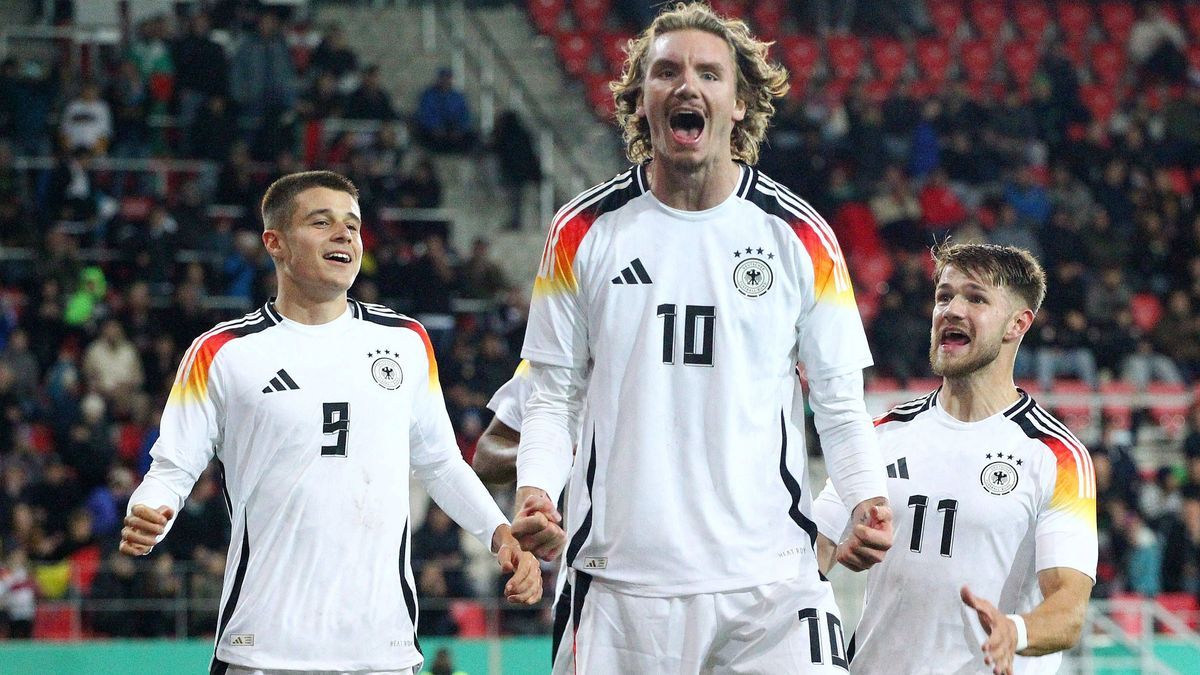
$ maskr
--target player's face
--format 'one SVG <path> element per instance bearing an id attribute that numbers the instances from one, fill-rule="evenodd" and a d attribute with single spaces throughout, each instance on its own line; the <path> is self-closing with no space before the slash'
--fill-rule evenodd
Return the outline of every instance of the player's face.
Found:
<path id="1" fill-rule="evenodd" d="M 705 31 L 690 29 L 670 32 L 656 38 L 649 47 L 642 97 L 636 113 L 648 121 L 655 160 L 683 170 L 694 170 L 702 166 L 732 160 L 731 137 L 735 123 L 745 117 L 745 104 L 737 98 L 737 72 L 731 47 L 721 37 Z"/>
<path id="2" fill-rule="evenodd" d="M 1014 326 L 1015 312 L 1011 296 L 1008 291 L 967 275 L 953 266 L 947 266 L 943 271 L 935 291 L 935 301 L 932 318 L 930 361 L 933 372 L 940 376 L 952 378 L 965 377 L 982 369 L 996 361 L 1006 340 L 1014 339 L 1019 340 L 1020 334 Z"/>
<path id="3" fill-rule="evenodd" d="M 295 198 L 295 206 L 289 226 L 278 234 L 278 253 L 273 257 L 282 274 L 282 282 L 297 286 L 304 293 L 315 298 L 334 298 L 345 293 L 352 285 L 360 269 L 363 249 L 361 235 L 361 213 L 357 201 L 348 193 L 323 187 L 313 187 L 302 192 Z"/>

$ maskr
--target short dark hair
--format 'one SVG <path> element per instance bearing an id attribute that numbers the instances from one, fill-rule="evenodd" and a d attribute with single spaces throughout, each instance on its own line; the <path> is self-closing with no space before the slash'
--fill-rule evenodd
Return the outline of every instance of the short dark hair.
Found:
<path id="1" fill-rule="evenodd" d="M 1019 295 L 1034 313 L 1038 311 L 1046 293 L 1046 278 L 1043 268 L 1029 251 L 1017 247 L 992 244 L 952 244 L 946 243 L 932 249 L 935 266 L 934 280 L 938 282 L 947 266 L 953 266 L 964 273 L 973 275 L 995 286 L 1010 289 Z"/>
<path id="2" fill-rule="evenodd" d="M 329 171 L 308 171 L 285 175 L 275 181 L 267 188 L 261 203 L 261 213 L 265 230 L 284 230 L 289 224 L 289 220 L 295 207 L 295 199 L 302 192 L 311 188 L 322 187 L 350 194 L 357 201 L 360 194 L 351 180 L 337 173 Z"/>

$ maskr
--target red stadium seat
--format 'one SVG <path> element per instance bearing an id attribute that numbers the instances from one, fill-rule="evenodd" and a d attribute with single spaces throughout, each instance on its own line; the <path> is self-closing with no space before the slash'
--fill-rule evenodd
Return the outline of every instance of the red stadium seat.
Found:
<path id="1" fill-rule="evenodd" d="M 885 102 L 893 92 L 893 83 L 882 79 L 875 79 L 870 81 L 863 87 L 863 91 L 867 99 L 872 102 L 881 104 Z"/>
<path id="2" fill-rule="evenodd" d="M 1049 9 L 1045 2 L 1032 0 L 1019 0 L 1014 7 L 1014 20 L 1022 35 L 1027 39 L 1033 41 L 1039 41 L 1045 36 L 1046 32 L 1052 21 Z"/>
<path id="3" fill-rule="evenodd" d="M 1039 382 L 1035 379 L 1018 379 L 1015 383 L 1017 387 L 1035 398 L 1039 396 L 1041 392 Z"/>
<path id="4" fill-rule="evenodd" d="M 712 9 L 720 16 L 731 18 L 744 18 L 746 15 L 746 4 L 745 0 L 711 0 L 709 4 Z"/>
<path id="5" fill-rule="evenodd" d="M 602 121 L 612 121 L 615 111 L 615 102 L 613 98 L 613 93 L 609 86 L 611 79 L 607 74 L 591 74 L 586 77 L 585 82 L 587 100 L 593 111 Z"/>
<path id="6" fill-rule="evenodd" d="M 1180 438 L 1186 426 L 1186 421 L 1188 406 L 1188 393 L 1186 387 L 1181 384 L 1172 384 L 1161 382 L 1152 382 L 1147 387 L 1146 393 L 1150 398 L 1148 406 L 1151 418 L 1161 427 L 1168 437 L 1175 439 Z"/>
<path id="7" fill-rule="evenodd" d="M 1136 393 L 1132 384 L 1118 380 L 1114 380 L 1101 384 L 1100 393 L 1106 397 L 1102 405 L 1102 412 L 1110 427 L 1127 430 L 1132 428 L 1132 413 L 1133 401 Z"/>
<path id="8" fill-rule="evenodd" d="M 890 261 L 884 253 L 884 248 L 878 234 L 878 227 L 873 212 L 865 203 L 852 201 L 845 203 L 837 209 L 831 222 L 838 240 L 848 258 L 853 259 L 863 256 L 872 256 L 882 254 L 887 264 L 887 270 L 882 272 L 883 278 L 878 281 L 886 281 L 892 273 Z M 853 277 L 861 281 L 861 277 L 857 274 Z"/>
<path id="9" fill-rule="evenodd" d="M 1108 123 L 1117 107 L 1117 100 L 1111 88 L 1099 85 L 1085 85 L 1080 88 L 1080 100 L 1092 115 L 1093 121 L 1104 124 Z"/>
<path id="10" fill-rule="evenodd" d="M 1038 43 L 1031 41 L 1014 41 L 1007 44 L 1004 49 L 1004 58 L 1009 74 L 1018 85 L 1025 88 L 1030 83 L 1037 71 L 1040 59 L 1039 47 Z"/>
<path id="11" fill-rule="evenodd" d="M 533 24 L 542 34 L 551 35 L 558 33 L 561 28 L 560 24 L 565 8 L 565 0 L 529 0 L 528 9 Z"/>
<path id="12" fill-rule="evenodd" d="M 583 31 L 590 34 L 597 34 L 603 30 L 611 11 L 611 0 L 572 0 L 572 5 L 578 28 Z"/>
<path id="13" fill-rule="evenodd" d="M 1130 3 L 1117 0 L 1110 0 L 1101 3 L 1099 9 L 1100 21 L 1110 40 L 1121 45 L 1127 45 L 1132 27 L 1136 19 L 1136 12 Z"/>
<path id="14" fill-rule="evenodd" d="M 1091 56 L 1092 69 L 1098 81 L 1104 84 L 1113 85 L 1119 82 L 1125 73 L 1127 61 L 1127 51 L 1122 45 L 1111 42 L 1098 44 L 1092 49 Z"/>
<path id="15" fill-rule="evenodd" d="M 992 44 L 985 40 L 973 40 L 963 44 L 960 53 L 960 62 L 969 82 L 984 82 L 991 79 L 992 71 L 995 60 Z"/>
<path id="16" fill-rule="evenodd" d="M 1185 53 L 1190 70 L 1194 73 L 1200 73 L 1200 42 L 1188 46 Z"/>
<path id="17" fill-rule="evenodd" d="M 864 58 L 864 49 L 862 43 L 858 37 L 851 35 L 837 35 L 829 37 L 827 44 L 830 66 L 836 78 L 852 80 L 858 77 Z"/>
<path id="18" fill-rule="evenodd" d="M 1131 300 L 1131 311 L 1134 324 L 1143 331 L 1148 333 L 1153 330 L 1163 313 L 1163 307 L 1158 297 L 1152 293 L 1144 292 L 1135 294 Z"/>
<path id="19" fill-rule="evenodd" d="M 593 41 L 585 34 L 581 32 L 570 32 L 560 34 L 556 40 L 556 51 L 566 71 L 572 76 L 580 77 L 589 72 L 591 59 L 593 55 Z"/>
<path id="20" fill-rule="evenodd" d="M 1065 400 L 1056 402 L 1053 407 L 1056 412 L 1056 416 L 1076 435 L 1082 435 L 1094 422 L 1091 397 L 1093 393 L 1090 387 L 1086 383 L 1075 380 L 1055 380 L 1050 391 L 1057 397 L 1070 397 Z"/>
<path id="21" fill-rule="evenodd" d="M 450 613 L 458 628 L 457 638 L 480 638 L 488 636 L 486 608 L 480 603 L 467 600 L 453 600 L 450 604 Z"/>
<path id="22" fill-rule="evenodd" d="M 894 265 L 889 255 L 882 251 L 871 251 L 858 254 L 849 259 L 849 265 L 853 272 L 852 276 L 863 288 L 870 289 L 876 292 L 891 278 L 894 270 Z"/>
<path id="23" fill-rule="evenodd" d="M 785 0 L 758 0 L 751 11 L 751 16 L 757 33 L 760 38 L 768 40 L 774 40 L 781 35 L 781 26 L 787 13 L 787 6 Z"/>
<path id="24" fill-rule="evenodd" d="M 861 319 L 865 325 L 870 325 L 879 312 L 880 306 L 880 297 L 878 293 L 869 291 L 860 292 L 855 294 L 856 305 Z"/>
<path id="25" fill-rule="evenodd" d="M 1081 41 L 1077 42 L 1071 41 L 1062 44 L 1063 49 L 1068 59 L 1075 68 L 1079 70 L 1088 70 L 1089 48 L 1087 43 Z"/>
<path id="26" fill-rule="evenodd" d="M 908 63 L 908 56 L 904 45 L 900 40 L 892 38 L 875 38 L 872 42 L 872 59 L 878 78 L 883 81 L 890 83 L 896 82 L 903 75 Z"/>
<path id="27" fill-rule="evenodd" d="M 821 60 L 820 44 L 814 37 L 794 34 L 781 37 L 776 46 L 778 50 L 779 59 L 788 69 L 791 74 L 806 81 L 811 79 L 815 74 Z"/>
<path id="28" fill-rule="evenodd" d="M 1190 34 L 1193 42 L 1200 40 L 1200 3 L 1193 3 L 1184 4 L 1184 13 L 1183 22 Z"/>
<path id="29" fill-rule="evenodd" d="M 1082 43 L 1086 40 L 1091 29 L 1093 21 L 1092 9 L 1090 4 L 1081 0 L 1067 0 L 1058 4 L 1058 26 L 1066 42 Z"/>
<path id="30" fill-rule="evenodd" d="M 633 34 L 622 32 L 605 33 L 600 40 L 602 54 L 607 67 L 607 71 L 614 76 L 619 75 L 622 69 L 627 55 L 625 50 L 630 40 L 634 38 Z"/>
<path id="31" fill-rule="evenodd" d="M 999 40 L 1006 21 L 1006 15 L 1004 4 L 989 0 L 972 0 L 970 7 L 971 20 L 979 37 L 995 44 Z"/>
<path id="32" fill-rule="evenodd" d="M 931 0 L 926 7 L 938 35 L 944 39 L 955 39 L 962 22 L 963 14 L 961 3 L 956 0 Z"/>
<path id="33" fill-rule="evenodd" d="M 947 81 L 949 74 L 949 70 L 952 60 L 949 44 L 944 40 L 936 38 L 922 38 L 916 43 L 915 54 L 916 63 L 923 76 L 929 80 L 940 83 Z"/>
<path id="34" fill-rule="evenodd" d="M 1200 626 L 1200 603 L 1194 594 L 1183 592 L 1175 592 L 1171 593 L 1161 593 L 1156 598 L 1157 604 L 1165 610 L 1177 617 L 1189 628 L 1194 631 Z M 1164 625 L 1161 632 L 1170 635 L 1177 634 L 1169 625 Z"/>

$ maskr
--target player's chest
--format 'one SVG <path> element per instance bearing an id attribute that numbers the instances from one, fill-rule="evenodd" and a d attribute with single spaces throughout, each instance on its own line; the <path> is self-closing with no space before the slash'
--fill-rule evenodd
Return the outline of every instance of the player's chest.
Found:
<path id="1" fill-rule="evenodd" d="M 283 434 L 325 435 L 336 441 L 338 434 L 352 425 L 358 428 L 405 420 L 417 386 L 424 387 L 426 361 L 417 355 L 400 330 L 394 338 L 381 331 L 374 336 L 357 336 L 337 341 L 296 340 L 289 344 L 264 342 L 237 354 L 235 385 L 227 387 L 226 411 L 231 419 Z"/>
<path id="2" fill-rule="evenodd" d="M 883 441 L 890 500 L 909 549 L 917 551 L 932 547 L 945 554 L 956 546 L 972 540 L 977 533 L 987 533 L 987 537 L 1020 542 L 1035 522 L 1041 495 L 1037 474 L 1038 456 L 1034 448 L 1002 435 L 964 434 L 934 439 L 927 435 L 914 433 Z"/>

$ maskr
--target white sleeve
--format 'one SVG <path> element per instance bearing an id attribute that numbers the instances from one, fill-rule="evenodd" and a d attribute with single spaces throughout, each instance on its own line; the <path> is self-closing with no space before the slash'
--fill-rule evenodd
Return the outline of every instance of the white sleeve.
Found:
<path id="1" fill-rule="evenodd" d="M 433 499 L 452 520 L 491 550 L 493 534 L 498 526 L 509 523 L 485 487 L 461 455 L 445 405 L 442 391 L 436 373 L 436 363 L 432 361 L 433 350 L 423 326 L 418 332 L 425 344 L 422 350 L 429 362 L 417 387 L 414 399 L 410 432 L 410 452 L 412 472 Z"/>
<path id="2" fill-rule="evenodd" d="M 841 498 L 831 481 L 827 479 L 825 485 L 812 504 L 812 516 L 820 534 L 825 536 L 836 544 L 842 540 L 851 518 L 851 512 L 843 503 Z"/>
<path id="3" fill-rule="evenodd" d="M 532 387 L 522 427 L 517 459 L 517 485 L 543 489 L 553 501 L 557 501 L 569 475 L 572 463 L 573 433 L 577 428 L 577 420 L 583 394 L 585 373 L 584 369 L 531 363 L 530 379 Z"/>
<path id="4" fill-rule="evenodd" d="M 529 362 L 523 359 L 516 369 L 512 377 L 495 392 L 487 404 L 487 408 L 495 412 L 495 418 L 511 429 L 519 432 L 523 425 L 530 388 Z"/>
<path id="5" fill-rule="evenodd" d="M 223 437 L 224 421 L 221 366 L 217 359 L 218 351 L 228 341 L 216 334 L 198 337 L 187 351 L 179 367 L 160 421 L 160 434 L 151 451 L 152 464 L 143 481 L 130 497 L 127 513 L 136 505 L 143 504 L 155 509 L 165 505 L 178 514 L 193 486 L 207 466 Z M 165 537 L 174 522 L 172 518 L 158 541 Z"/>
<path id="6" fill-rule="evenodd" d="M 1088 451 L 1079 443 L 1054 439 L 1052 448 L 1055 461 L 1044 463 L 1048 470 L 1044 471 L 1043 490 L 1047 497 L 1038 513 L 1035 528 L 1036 572 L 1054 567 L 1067 567 L 1081 571 L 1095 581 L 1097 577 L 1098 543 L 1094 471 Z"/>
<path id="7" fill-rule="evenodd" d="M 810 394 L 809 401 L 814 413 L 814 423 L 819 434 L 829 476 L 849 511 L 866 499 L 887 495 L 886 476 L 872 420 L 866 411 L 861 370 L 830 377 L 809 379 Z"/>

